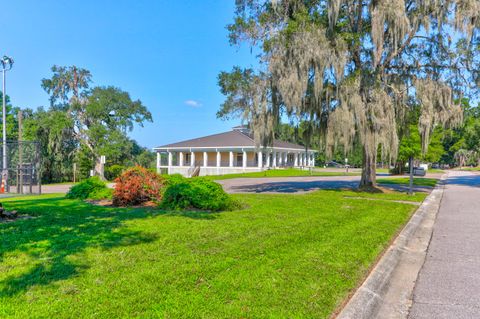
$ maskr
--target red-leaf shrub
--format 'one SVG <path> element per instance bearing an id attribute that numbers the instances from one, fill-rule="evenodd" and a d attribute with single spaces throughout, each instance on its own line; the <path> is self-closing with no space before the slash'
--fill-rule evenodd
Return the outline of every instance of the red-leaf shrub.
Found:
<path id="1" fill-rule="evenodd" d="M 122 173 L 115 181 L 115 188 L 113 196 L 113 206 L 128 206 L 141 204 L 150 201 L 161 201 L 163 192 L 162 190 L 164 186 L 164 179 L 158 174 L 139 166 L 134 167 L 129 169 Z"/>

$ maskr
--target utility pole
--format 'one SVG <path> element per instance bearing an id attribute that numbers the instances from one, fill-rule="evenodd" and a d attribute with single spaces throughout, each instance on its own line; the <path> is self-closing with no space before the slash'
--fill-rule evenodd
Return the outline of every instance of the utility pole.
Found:
<path id="1" fill-rule="evenodd" d="M 8 189 L 8 181 L 7 158 L 7 153 L 6 118 L 6 71 L 11 70 L 14 62 L 13 59 L 7 56 L 3 56 L 0 62 L 2 69 L 3 84 L 2 93 L 3 102 L 2 113 L 3 135 L 3 151 L 2 149 L 3 154 L 2 177 L 2 182 L 4 185 L 4 187 Z"/>

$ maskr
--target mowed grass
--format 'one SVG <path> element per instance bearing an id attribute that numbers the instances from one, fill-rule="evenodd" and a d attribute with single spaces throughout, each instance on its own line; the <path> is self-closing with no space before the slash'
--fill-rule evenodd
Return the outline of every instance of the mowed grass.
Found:
<path id="1" fill-rule="evenodd" d="M 433 173 L 437 174 L 441 173 L 445 173 L 445 171 L 440 169 L 429 169 L 428 168 L 427 173 Z M 376 171 L 378 173 L 389 173 L 390 171 L 390 169 L 386 168 L 377 168 Z"/>
<path id="2" fill-rule="evenodd" d="M 360 173 L 350 173 L 330 171 L 322 171 L 319 169 L 315 169 L 311 171 L 298 169 L 289 168 L 287 169 L 278 169 L 266 170 L 262 172 L 239 173 L 237 174 L 215 175 L 207 176 L 207 178 L 214 180 L 220 180 L 236 178 L 248 178 L 271 177 L 291 177 L 314 176 L 342 176 L 346 175 L 351 176 L 358 176 Z"/>
<path id="3" fill-rule="evenodd" d="M 248 207 L 243 210 L 213 214 L 202 212 L 165 212 L 154 209 L 126 209 L 99 207 L 74 200 L 67 200 L 57 196 L 27 197 L 3 200 L 4 206 L 34 217 L 0 225 L 0 318 L 327 318 L 362 280 L 377 257 L 412 214 L 417 206 L 391 201 L 387 199 L 412 199 L 407 194 L 373 194 L 345 191 L 319 191 L 302 195 L 283 195 L 251 194 L 234 196 Z M 358 200 L 361 196 L 378 200 Z"/>
<path id="4" fill-rule="evenodd" d="M 480 167 L 463 167 L 459 170 L 468 171 L 480 171 Z"/>
<path id="5" fill-rule="evenodd" d="M 400 177 L 398 178 L 381 178 L 377 179 L 377 183 L 382 184 L 390 184 L 405 185 L 409 185 L 409 177 Z M 435 187 L 439 179 L 431 178 L 414 177 L 413 180 L 413 185 L 418 186 L 422 186 Z"/>

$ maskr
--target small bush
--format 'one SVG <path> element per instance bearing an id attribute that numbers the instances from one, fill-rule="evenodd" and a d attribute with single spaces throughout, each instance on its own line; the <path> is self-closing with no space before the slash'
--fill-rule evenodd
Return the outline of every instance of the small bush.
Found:
<path id="1" fill-rule="evenodd" d="M 229 210 L 233 209 L 239 205 L 227 194 L 219 184 L 204 178 L 194 178 L 192 179 L 186 179 L 177 183 L 173 183 L 167 187 L 164 193 L 162 205 L 164 208 L 177 210 L 182 209 L 190 209 L 194 208 L 204 210 L 214 211 Z"/>
<path id="2" fill-rule="evenodd" d="M 102 195 L 106 195 L 109 191 L 106 183 L 102 181 L 99 177 L 95 176 L 82 181 L 75 185 L 71 187 L 69 191 L 66 195 L 66 198 L 71 199 L 93 199 L 92 196 L 97 197 Z M 102 198 L 95 198 L 98 199 L 104 199 Z"/>
<path id="3" fill-rule="evenodd" d="M 113 194 L 113 206 L 125 206 L 136 205 L 151 201 L 160 201 L 162 198 L 164 183 L 164 179 L 158 174 L 140 166 L 135 166 L 135 167 L 128 169 L 119 176 L 115 181 L 116 185 Z"/>
<path id="4" fill-rule="evenodd" d="M 99 189 L 92 192 L 88 197 L 88 199 L 95 200 L 99 200 L 106 199 L 111 200 L 113 196 L 113 189 L 109 188 L 104 188 L 106 189 Z"/>

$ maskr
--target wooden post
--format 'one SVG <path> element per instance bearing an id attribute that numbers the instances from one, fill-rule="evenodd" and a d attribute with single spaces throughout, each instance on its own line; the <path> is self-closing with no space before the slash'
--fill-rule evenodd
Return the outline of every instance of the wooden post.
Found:
<path id="1" fill-rule="evenodd" d="M 23 160 L 22 139 L 22 128 L 23 114 L 21 110 L 19 110 L 18 113 L 18 137 L 19 157 L 19 161 L 18 165 L 19 169 L 19 173 L 17 179 L 17 186 L 18 184 L 17 193 L 23 194 L 23 170 L 22 172 L 23 166 Z"/>

